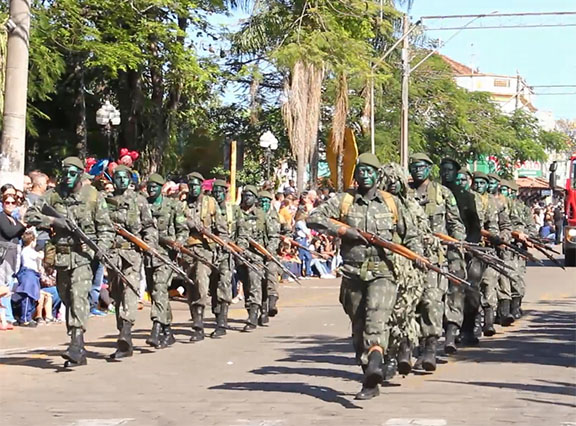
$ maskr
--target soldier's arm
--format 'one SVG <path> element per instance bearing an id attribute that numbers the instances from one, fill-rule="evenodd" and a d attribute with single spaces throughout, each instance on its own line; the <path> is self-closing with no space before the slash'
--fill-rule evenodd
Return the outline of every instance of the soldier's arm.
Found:
<path id="1" fill-rule="evenodd" d="M 330 218 L 340 220 L 341 211 L 340 210 L 343 198 L 345 194 L 338 194 L 316 208 L 312 210 L 306 221 L 308 227 L 315 230 L 327 232 L 329 234 L 333 236 L 338 236 L 338 230 L 339 226 L 334 224 L 330 220 Z"/>
<path id="2" fill-rule="evenodd" d="M 115 236 L 115 230 L 109 214 L 108 206 L 103 195 L 99 192 L 96 202 L 93 216 L 95 224 L 97 243 L 101 249 L 106 250 L 111 249 Z"/>
<path id="3" fill-rule="evenodd" d="M 443 197 L 445 201 L 446 219 L 446 224 L 447 230 L 449 235 L 459 240 L 464 240 L 466 237 L 466 230 L 461 218 L 460 212 L 457 203 L 456 199 L 453 193 L 446 187 L 442 187 Z"/>
<path id="4" fill-rule="evenodd" d="M 185 203 L 179 202 L 174 202 L 174 220 L 175 240 L 179 243 L 184 243 L 187 239 L 189 235 L 189 230 L 188 226 L 186 222 L 187 218 L 186 206 Z"/>
<path id="5" fill-rule="evenodd" d="M 502 239 L 506 241 L 510 241 L 511 239 L 512 224 L 510 219 L 509 210 L 506 203 L 502 202 L 499 209 L 498 214 L 498 222 L 500 235 Z"/>
<path id="6" fill-rule="evenodd" d="M 215 209 L 212 219 L 212 223 L 214 224 L 214 230 L 217 235 L 223 237 L 228 238 L 228 228 L 225 216 L 221 214 L 220 208 L 218 204 L 214 199 Z"/>
<path id="7" fill-rule="evenodd" d="M 268 250 L 272 253 L 277 253 L 280 243 L 280 229 L 281 227 L 278 215 L 268 213 L 268 220 L 266 221 L 268 240 Z"/>
<path id="8" fill-rule="evenodd" d="M 140 233 L 143 239 L 148 243 L 155 247 L 158 245 L 158 231 L 154 224 L 154 222 L 150 207 L 148 203 L 144 197 L 139 195 L 137 198 L 137 201 L 140 213 L 140 222 L 141 228 Z"/>
<path id="9" fill-rule="evenodd" d="M 48 216 L 41 213 L 42 208 L 47 202 L 46 197 L 41 197 L 36 203 L 30 206 L 26 212 L 24 219 L 24 222 L 31 226 L 35 226 L 35 227 L 40 229 L 49 230 L 52 222 L 52 218 Z"/>

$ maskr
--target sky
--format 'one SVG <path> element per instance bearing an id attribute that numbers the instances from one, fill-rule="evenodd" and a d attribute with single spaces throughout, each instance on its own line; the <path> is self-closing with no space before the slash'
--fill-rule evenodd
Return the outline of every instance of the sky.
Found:
<path id="1" fill-rule="evenodd" d="M 469 30 L 461 31 L 441 48 L 440 52 L 463 64 L 479 68 L 480 72 L 508 75 L 515 75 L 518 71 L 529 86 L 542 85 L 576 85 L 576 26 L 568 27 L 498 29 Z M 576 0 L 414 0 L 409 13 L 413 21 L 425 16 L 476 14 L 503 13 L 576 11 Z M 555 118 L 576 119 L 576 87 L 570 88 L 534 88 L 535 93 L 574 93 L 571 95 L 551 96 L 535 95 L 533 104 L 540 110 L 553 112 Z M 560 17 L 552 16 L 541 16 L 517 18 L 485 18 L 474 22 L 471 26 L 537 24 L 576 24 L 576 15 Z M 458 27 L 468 24 L 472 18 L 443 20 L 423 20 L 427 28 L 449 27 Z M 454 34 L 456 30 L 444 31 L 426 31 L 428 37 L 446 40 Z"/>

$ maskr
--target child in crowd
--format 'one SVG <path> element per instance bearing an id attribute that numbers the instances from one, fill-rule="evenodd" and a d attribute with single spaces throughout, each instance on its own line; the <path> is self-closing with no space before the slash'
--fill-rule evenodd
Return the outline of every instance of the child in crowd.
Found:
<path id="1" fill-rule="evenodd" d="M 10 330 L 14 329 L 11 323 L 6 320 L 6 316 L 5 307 L 2 305 L 1 300 L 0 301 L 0 331 Z M 2 298 L 10 295 L 10 290 L 7 286 L 1 285 L 0 286 L 0 299 L 1 299 Z"/>
<path id="2" fill-rule="evenodd" d="M 44 253 L 35 250 L 36 242 L 36 236 L 34 230 L 30 229 L 25 232 L 22 236 L 21 266 L 19 271 L 16 276 L 18 282 L 14 292 L 13 301 L 20 305 L 20 315 L 19 326 L 34 327 L 38 324 L 31 319 L 36 309 L 37 302 L 40 298 L 40 275 Z"/>
<path id="3" fill-rule="evenodd" d="M 62 299 L 59 296 L 56 286 L 56 270 L 51 267 L 45 266 L 44 270 L 41 274 L 40 282 L 41 286 L 40 297 L 37 308 L 35 318 L 36 322 L 41 323 L 44 319 L 47 323 L 57 321 Z"/>

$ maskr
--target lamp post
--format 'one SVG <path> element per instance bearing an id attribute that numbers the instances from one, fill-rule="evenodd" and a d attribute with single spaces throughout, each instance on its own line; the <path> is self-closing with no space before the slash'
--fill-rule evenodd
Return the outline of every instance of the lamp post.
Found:
<path id="1" fill-rule="evenodd" d="M 270 176 L 271 160 L 273 153 L 278 147 L 278 141 L 276 137 L 269 131 L 262 134 L 259 140 L 259 145 L 265 150 L 265 154 L 267 166 L 267 180 L 270 181 Z"/>
<path id="2" fill-rule="evenodd" d="M 108 157 L 111 158 L 112 157 L 111 142 L 111 138 L 113 133 L 118 125 L 120 125 L 121 121 L 120 111 L 113 106 L 109 101 L 105 101 L 104 105 L 99 108 L 96 113 L 96 121 L 98 125 L 102 126 L 102 130 L 107 138 L 108 146 Z"/>

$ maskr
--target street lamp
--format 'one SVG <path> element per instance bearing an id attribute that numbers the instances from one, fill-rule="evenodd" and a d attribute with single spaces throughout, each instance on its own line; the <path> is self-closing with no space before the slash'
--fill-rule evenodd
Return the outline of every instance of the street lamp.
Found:
<path id="1" fill-rule="evenodd" d="M 259 144 L 265 151 L 265 156 L 267 164 L 267 180 L 270 181 L 270 172 L 271 164 L 272 152 L 278 148 L 278 141 L 276 137 L 269 131 L 262 134 L 259 140 Z"/>
<path id="2" fill-rule="evenodd" d="M 103 132 L 107 138 L 108 144 L 108 157 L 111 158 L 112 157 L 111 148 L 111 138 L 115 127 L 121 124 L 121 118 L 120 111 L 115 108 L 109 101 L 105 101 L 104 105 L 99 108 L 96 113 L 96 121 L 98 125 L 102 126 Z"/>

